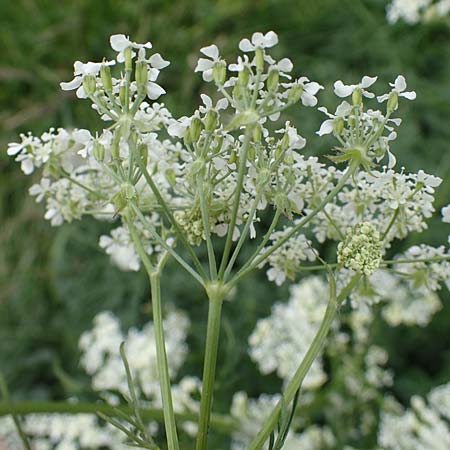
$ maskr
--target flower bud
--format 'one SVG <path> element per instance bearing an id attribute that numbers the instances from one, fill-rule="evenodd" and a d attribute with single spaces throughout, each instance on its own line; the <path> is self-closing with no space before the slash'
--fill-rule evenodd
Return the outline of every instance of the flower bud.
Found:
<path id="1" fill-rule="evenodd" d="M 143 144 L 140 144 L 138 148 L 138 153 L 145 167 L 146 165 L 147 167 L 148 159 L 148 149 L 147 145 Z"/>
<path id="2" fill-rule="evenodd" d="M 203 127 L 203 123 L 202 122 L 198 117 L 194 117 L 189 127 L 189 131 L 190 137 L 192 142 L 198 142 Z"/>
<path id="3" fill-rule="evenodd" d="M 333 124 L 333 132 L 336 136 L 340 136 L 342 133 L 344 129 L 344 125 L 345 125 L 344 121 L 341 117 L 337 117 L 339 118 L 336 118 Z"/>
<path id="4" fill-rule="evenodd" d="M 249 70 L 245 65 L 244 67 L 240 72 L 239 70 L 238 79 L 238 83 L 244 86 L 248 85 L 250 74 Z"/>
<path id="5" fill-rule="evenodd" d="M 219 86 L 223 85 L 226 79 L 226 66 L 225 62 L 221 61 L 219 61 L 214 64 L 213 69 L 213 78 L 216 84 L 221 85 Z"/>
<path id="6" fill-rule="evenodd" d="M 267 89 L 271 92 L 273 92 L 277 90 L 279 81 L 279 73 L 277 69 L 271 69 L 269 73 L 267 81 Z"/>
<path id="7" fill-rule="evenodd" d="M 289 141 L 289 136 L 287 132 L 285 132 L 282 139 L 281 138 L 280 146 L 283 151 L 287 150 L 289 147 L 290 139 Z"/>
<path id="8" fill-rule="evenodd" d="M 121 193 L 125 199 L 130 200 L 136 198 L 137 196 L 136 190 L 132 184 L 128 183 L 123 183 L 121 186 Z"/>
<path id="9" fill-rule="evenodd" d="M 112 80 L 110 68 L 108 65 L 104 64 L 101 67 L 100 74 L 103 86 L 105 91 L 108 93 L 112 92 Z"/>
<path id="10" fill-rule="evenodd" d="M 98 141 L 94 141 L 93 150 L 93 154 L 95 159 L 99 162 L 103 162 L 105 157 L 105 147 L 100 143 Z"/>
<path id="11" fill-rule="evenodd" d="M 261 72 L 264 71 L 264 51 L 262 48 L 258 47 L 255 50 L 255 55 L 256 65 L 257 71 Z"/>
<path id="12" fill-rule="evenodd" d="M 362 92 L 360 88 L 355 88 L 352 94 L 352 102 L 354 106 L 358 106 L 358 107 L 362 105 Z"/>
<path id="13" fill-rule="evenodd" d="M 229 165 L 230 164 L 237 163 L 238 161 L 238 159 L 236 151 L 232 151 L 228 160 Z"/>
<path id="14" fill-rule="evenodd" d="M 398 107 L 398 94 L 396 91 L 392 91 L 389 96 L 387 104 L 387 110 L 388 112 L 392 112 L 396 110 Z"/>
<path id="15" fill-rule="evenodd" d="M 256 124 L 252 131 L 253 135 L 253 141 L 256 142 L 261 142 L 262 134 L 261 126 L 258 124 Z"/>
<path id="16" fill-rule="evenodd" d="M 207 132 L 211 132 L 215 130 L 217 128 L 218 124 L 218 114 L 217 112 L 213 110 L 209 110 L 205 118 L 205 129 Z"/>
<path id="17" fill-rule="evenodd" d="M 143 61 L 137 61 L 136 66 L 135 77 L 137 88 L 139 94 L 145 94 L 146 90 L 146 87 L 148 79 L 148 72 L 146 63 Z"/>
<path id="18" fill-rule="evenodd" d="M 250 161 L 255 161 L 256 157 L 256 153 L 255 148 L 253 145 L 250 145 L 248 151 L 248 157 Z"/>
<path id="19" fill-rule="evenodd" d="M 168 169 L 165 171 L 165 175 L 166 179 L 171 187 L 173 187 L 175 186 L 177 182 L 175 173 L 173 169 Z"/>
<path id="20" fill-rule="evenodd" d="M 127 95 L 126 88 L 124 84 L 121 84 L 119 88 L 119 99 L 122 106 L 125 106 L 127 102 Z"/>
<path id="21" fill-rule="evenodd" d="M 303 86 L 299 85 L 294 85 L 290 90 L 288 96 L 288 102 L 290 103 L 294 103 L 298 102 L 301 98 L 303 94 L 304 89 Z"/>
<path id="22" fill-rule="evenodd" d="M 119 141 L 117 138 L 112 141 L 110 149 L 112 159 L 115 160 L 121 159 L 120 158 L 120 146 Z"/>
<path id="23" fill-rule="evenodd" d="M 96 78 L 92 75 L 86 75 L 83 79 L 83 88 L 85 92 L 88 97 L 93 95 L 95 93 L 96 89 Z"/>
<path id="24" fill-rule="evenodd" d="M 124 55 L 125 69 L 127 71 L 131 71 L 132 69 L 132 49 L 131 47 L 127 47 L 124 51 Z"/>

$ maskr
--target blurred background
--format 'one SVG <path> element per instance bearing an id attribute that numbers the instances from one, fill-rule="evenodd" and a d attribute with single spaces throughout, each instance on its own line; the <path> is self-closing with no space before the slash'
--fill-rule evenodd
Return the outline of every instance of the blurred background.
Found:
<path id="1" fill-rule="evenodd" d="M 128 34 L 136 42 L 152 41 L 155 50 L 172 63 L 162 74 L 160 81 L 168 93 L 162 99 L 175 115 L 189 114 L 198 103 L 203 87 L 201 76 L 193 72 L 201 47 L 215 42 L 229 61 L 235 57 L 239 40 L 256 32 L 274 30 L 280 36 L 276 56 L 292 58 L 296 75 L 304 75 L 326 86 L 319 96 L 319 103 L 334 110 L 333 82 L 339 78 L 348 84 L 358 82 L 363 75 L 378 75 L 385 86 L 399 74 L 405 75 L 410 89 L 417 91 L 417 100 L 401 104 L 400 115 L 404 120 L 393 148 L 399 163 L 409 171 L 424 170 L 444 178 L 435 203 L 437 210 L 450 202 L 450 28 L 447 18 L 413 26 L 403 23 L 387 24 L 384 0 L 139 0 L 131 1 L 109 0 L 0 0 L 0 282 L 0 367 L 17 399 L 58 399 L 82 391 L 85 381 L 78 367 L 78 340 L 80 333 L 91 327 L 92 319 L 97 312 L 109 309 L 119 316 L 125 326 L 145 323 L 149 293 L 145 275 L 138 273 L 124 273 L 113 267 L 97 245 L 99 235 L 108 230 L 108 225 L 88 220 L 53 228 L 43 218 L 43 205 L 36 205 L 27 192 L 34 178 L 22 175 L 18 164 L 6 155 L 7 143 L 18 139 L 18 134 L 29 130 L 38 135 L 52 126 L 96 128 L 102 126 L 89 103 L 60 90 L 58 82 L 72 80 L 74 60 L 99 61 L 105 56 L 112 57 L 108 36 L 118 33 Z M 442 292 L 444 307 L 428 328 L 390 328 L 380 321 L 376 328 L 375 339 L 390 352 L 390 365 L 396 374 L 395 395 L 406 402 L 412 393 L 422 393 L 450 377 L 450 300 L 447 292 Z M 268 285 L 263 274 L 247 279 L 234 302 L 226 304 L 219 381 L 223 393 L 244 389 L 251 395 L 277 391 L 280 380 L 269 376 L 257 380 L 245 374 L 252 370 L 252 363 L 244 357 L 247 338 L 258 318 L 268 314 L 273 303 L 286 298 L 287 289 Z M 189 337 L 190 355 L 184 371 L 200 375 L 206 307 L 202 294 L 175 266 L 171 266 L 164 283 L 166 299 L 189 311 L 193 324 Z M 314 135 L 324 117 L 318 110 L 295 108 L 286 114 L 308 140 L 307 153 L 328 153 L 332 142 Z M 448 230 L 437 218 L 432 221 L 432 232 L 411 236 L 405 246 L 421 241 L 436 245 L 447 242 Z"/>

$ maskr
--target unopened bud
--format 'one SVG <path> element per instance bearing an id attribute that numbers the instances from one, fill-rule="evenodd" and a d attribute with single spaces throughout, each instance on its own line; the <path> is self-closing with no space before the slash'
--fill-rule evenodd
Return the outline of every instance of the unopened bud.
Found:
<path id="1" fill-rule="evenodd" d="M 342 133 L 344 129 L 344 124 L 345 126 L 344 120 L 340 117 L 339 117 L 335 119 L 333 123 L 333 133 L 338 136 L 340 136 Z"/>
<path id="2" fill-rule="evenodd" d="M 267 81 L 267 89 L 272 92 L 276 91 L 278 87 L 279 79 L 279 73 L 277 69 L 272 69 L 269 73 Z"/>
<path id="3" fill-rule="evenodd" d="M 144 94 L 146 91 L 146 87 L 148 79 L 148 72 L 146 63 L 143 61 L 137 61 L 136 65 L 135 78 L 137 86 L 138 92 L 140 94 Z"/>
<path id="4" fill-rule="evenodd" d="M 95 159 L 99 162 L 103 162 L 105 157 L 105 147 L 100 143 L 98 141 L 94 141 L 93 150 L 93 154 Z"/>
<path id="5" fill-rule="evenodd" d="M 288 133 L 286 132 L 283 136 L 283 137 L 280 143 L 280 146 L 283 151 L 287 150 L 289 148 L 289 144 L 290 142 Z"/>
<path id="6" fill-rule="evenodd" d="M 221 61 L 219 61 L 214 64 L 213 69 L 213 78 L 216 84 L 221 85 L 219 86 L 223 85 L 226 79 L 226 66 L 225 62 Z"/>
<path id="7" fill-rule="evenodd" d="M 387 108 L 388 112 L 390 112 L 395 111 L 398 107 L 398 94 L 396 91 L 392 91 L 389 96 L 387 104 Z"/>
<path id="8" fill-rule="evenodd" d="M 214 131 L 217 128 L 218 124 L 218 114 L 217 112 L 213 110 L 209 110 L 205 118 L 205 130 L 208 132 Z"/>
<path id="9" fill-rule="evenodd" d="M 290 90 L 288 96 L 288 102 L 290 103 L 294 103 L 298 102 L 301 98 L 303 94 L 304 89 L 303 86 L 299 85 L 294 85 Z"/>
<path id="10" fill-rule="evenodd" d="M 228 160 L 229 165 L 230 164 L 237 163 L 238 157 L 237 159 L 237 155 L 235 151 L 232 151 Z"/>
<path id="11" fill-rule="evenodd" d="M 255 161 L 256 157 L 256 153 L 255 148 L 253 145 L 250 145 L 248 151 L 248 157 L 250 161 Z"/>
<path id="12" fill-rule="evenodd" d="M 258 47 L 255 50 L 255 55 L 256 65 L 257 71 L 261 72 L 264 71 L 264 51 L 262 48 Z"/>
<path id="13" fill-rule="evenodd" d="M 167 180 L 170 185 L 170 186 L 174 187 L 175 186 L 177 182 L 175 173 L 173 169 L 168 169 L 165 171 L 165 175 Z"/>
<path id="14" fill-rule="evenodd" d="M 121 84 L 119 88 L 119 96 L 120 102 L 122 106 L 125 106 L 127 102 L 127 95 L 126 88 L 124 84 Z"/>
<path id="15" fill-rule="evenodd" d="M 190 137 L 192 142 L 196 142 L 199 140 L 203 126 L 202 122 L 198 117 L 194 117 L 189 127 L 189 131 Z"/>
<path id="16" fill-rule="evenodd" d="M 83 88 L 87 96 L 90 96 L 94 94 L 96 90 L 96 80 L 94 76 L 92 75 L 86 75 L 83 79 Z"/>
<path id="17" fill-rule="evenodd" d="M 112 92 L 112 80 L 110 68 L 108 65 L 104 64 L 101 67 L 100 74 L 103 86 L 105 91 L 108 93 Z"/>
<path id="18" fill-rule="evenodd" d="M 140 144 L 138 148 L 138 153 L 140 158 L 145 166 L 147 165 L 148 161 L 148 149 L 147 145 L 143 144 Z"/>
<path id="19" fill-rule="evenodd" d="M 261 126 L 258 124 L 256 124 L 252 131 L 253 135 L 253 141 L 255 142 L 259 142 L 261 141 L 262 133 Z"/>
<path id="20" fill-rule="evenodd" d="M 239 70 L 238 81 L 242 86 L 246 86 L 248 84 L 250 76 L 250 72 L 248 68 L 245 65 L 244 67 L 240 72 Z"/>
<path id="21" fill-rule="evenodd" d="M 132 49 L 131 47 L 127 47 L 124 51 L 124 55 L 125 69 L 127 71 L 131 71 L 132 69 Z"/>
<path id="22" fill-rule="evenodd" d="M 114 139 L 111 144 L 110 150 L 111 152 L 111 156 L 113 160 L 117 160 L 120 159 L 120 145 L 118 139 Z"/>
<path id="23" fill-rule="evenodd" d="M 361 106 L 362 102 L 362 92 L 360 88 L 355 88 L 352 94 L 352 102 L 354 106 Z"/>

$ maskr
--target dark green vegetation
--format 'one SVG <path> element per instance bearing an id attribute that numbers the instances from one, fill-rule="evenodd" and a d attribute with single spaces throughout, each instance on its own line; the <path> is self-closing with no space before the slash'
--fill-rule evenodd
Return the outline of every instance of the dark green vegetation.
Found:
<path id="1" fill-rule="evenodd" d="M 42 207 L 27 196 L 27 189 L 33 183 L 6 154 L 6 143 L 16 139 L 17 133 L 31 130 L 38 135 L 51 126 L 90 127 L 100 124 L 88 101 L 77 100 L 71 93 L 61 93 L 58 82 L 71 80 L 73 60 L 97 61 L 109 53 L 108 38 L 113 33 L 127 33 L 136 41 L 152 40 L 155 50 L 173 63 L 159 79 L 168 93 L 162 100 L 178 115 L 189 113 L 196 105 L 202 84 L 201 76 L 193 72 L 200 47 L 216 42 L 229 60 L 234 57 L 239 39 L 258 31 L 275 30 L 280 36 L 279 55 L 291 57 L 296 72 L 322 83 L 327 89 L 319 95 L 320 103 L 333 109 L 336 104 L 331 85 L 337 78 L 349 83 L 357 82 L 363 75 L 379 75 L 385 84 L 401 73 L 406 76 L 409 88 L 416 90 L 419 98 L 414 102 L 403 102 L 400 114 L 404 121 L 393 149 L 400 164 L 412 171 L 420 169 L 446 178 L 438 193 L 436 205 L 438 210 L 450 201 L 450 26 L 442 22 L 412 27 L 402 24 L 392 27 L 386 25 L 383 0 L 222 0 L 215 2 L 204 0 L 138 0 L 134 1 L 42 0 L 0 0 L 0 292 L 0 365 L 16 399 L 60 399 L 76 392 L 83 392 L 88 383 L 78 368 L 77 341 L 80 333 L 90 327 L 93 316 L 99 311 L 110 309 L 120 316 L 125 326 L 147 321 L 149 289 L 144 275 L 122 273 L 110 265 L 108 258 L 97 247 L 98 236 L 109 227 L 88 220 L 54 229 L 42 218 Z M 224 395 L 217 398 L 216 409 L 225 412 L 231 392 L 242 389 L 252 395 L 277 391 L 279 384 L 275 377 L 254 378 L 254 367 L 245 355 L 246 339 L 257 318 L 268 314 L 272 303 L 286 297 L 287 290 L 268 285 L 263 274 L 246 280 L 233 303 L 226 303 L 218 385 Z M 390 351 L 390 363 L 396 374 L 395 394 L 404 401 L 413 393 L 425 393 L 430 386 L 449 379 L 450 370 L 450 305 L 447 291 L 443 292 L 444 308 L 428 329 L 390 329 L 381 322 L 374 324 L 376 339 Z M 176 266 L 172 265 L 163 283 L 166 299 L 189 311 L 193 323 L 189 343 L 191 352 L 185 369 L 191 373 L 200 374 L 206 309 L 202 294 Z M 307 152 L 328 153 L 328 141 L 313 136 L 324 117 L 317 111 L 296 108 L 287 112 L 287 116 L 308 140 Z M 435 219 L 424 240 L 431 244 L 445 243 L 449 229 Z M 407 245 L 415 243 L 418 238 L 412 234 Z"/>

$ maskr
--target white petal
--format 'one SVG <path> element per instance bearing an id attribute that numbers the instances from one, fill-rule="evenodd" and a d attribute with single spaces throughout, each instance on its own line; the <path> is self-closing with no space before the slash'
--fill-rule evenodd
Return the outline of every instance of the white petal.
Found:
<path id="1" fill-rule="evenodd" d="M 211 109 L 212 107 L 212 101 L 210 97 L 205 94 L 200 94 L 200 96 L 204 104 L 207 109 Z"/>
<path id="2" fill-rule="evenodd" d="M 197 63 L 197 65 L 195 69 L 195 72 L 203 72 L 212 68 L 214 63 L 210 60 L 204 58 L 200 58 Z"/>
<path id="3" fill-rule="evenodd" d="M 320 136 L 321 136 L 332 133 L 333 131 L 333 127 L 334 121 L 333 119 L 329 119 L 325 121 L 324 121 L 321 126 L 319 130 L 315 133 L 317 134 Z"/>
<path id="4" fill-rule="evenodd" d="M 244 52 L 249 52 L 254 50 L 254 47 L 249 40 L 250 39 L 242 39 L 239 44 L 239 49 Z"/>
<path id="5" fill-rule="evenodd" d="M 252 44 L 257 47 L 265 47 L 265 39 L 264 35 L 260 32 L 254 32 L 251 39 Z"/>
<path id="6" fill-rule="evenodd" d="M 282 72 L 291 72 L 293 68 L 293 64 L 289 58 L 283 58 L 283 59 L 279 61 L 277 65 L 278 69 Z"/>
<path id="7" fill-rule="evenodd" d="M 374 77 L 364 76 L 361 81 L 361 87 L 363 88 L 367 88 L 369 87 L 376 82 L 377 78 L 376 76 Z"/>
<path id="8" fill-rule="evenodd" d="M 335 115 L 341 117 L 346 117 L 346 116 L 351 113 L 352 107 L 347 101 L 344 101 L 337 107 Z"/>
<path id="9" fill-rule="evenodd" d="M 170 65 L 170 62 L 163 59 L 159 53 L 156 53 L 149 58 L 149 61 L 153 68 L 159 69 L 159 70 L 164 68 Z"/>
<path id="10" fill-rule="evenodd" d="M 391 169 L 395 166 L 396 162 L 396 159 L 394 155 L 388 150 L 387 152 L 388 154 L 388 168 Z"/>
<path id="11" fill-rule="evenodd" d="M 147 85 L 147 94 L 150 99 L 155 100 L 159 98 L 160 96 L 166 92 L 162 87 L 157 84 L 153 82 L 148 82 Z"/>
<path id="12" fill-rule="evenodd" d="M 222 110 L 227 108 L 228 106 L 228 100 L 226 98 L 222 98 L 217 102 L 216 109 L 218 110 Z"/>
<path id="13" fill-rule="evenodd" d="M 112 35 L 110 38 L 110 42 L 111 46 L 115 51 L 119 52 L 123 52 L 127 47 L 131 46 L 131 41 L 123 34 L 115 34 L 117 35 Z"/>
<path id="14" fill-rule="evenodd" d="M 33 162 L 29 157 L 21 162 L 21 168 L 25 175 L 30 175 L 34 170 L 34 166 Z"/>
<path id="15" fill-rule="evenodd" d="M 378 102 L 382 103 L 383 102 L 387 100 L 388 100 L 389 96 L 389 94 L 385 94 L 377 97 Z"/>
<path id="16" fill-rule="evenodd" d="M 203 72 L 202 77 L 205 82 L 211 82 L 213 79 L 213 69 L 210 69 Z"/>
<path id="17" fill-rule="evenodd" d="M 200 51 L 202 53 L 207 56 L 213 60 L 217 60 L 219 57 L 219 51 L 217 46 L 213 44 L 212 45 L 205 47 L 201 48 Z"/>
<path id="18" fill-rule="evenodd" d="M 315 106 L 317 103 L 318 102 L 316 97 L 315 97 L 305 90 L 302 95 L 301 97 L 302 103 L 305 106 Z"/>
<path id="19" fill-rule="evenodd" d="M 396 79 L 394 83 L 394 87 L 397 91 L 398 92 L 403 92 L 406 88 L 406 81 L 404 76 L 403 75 L 399 75 Z"/>
<path id="20" fill-rule="evenodd" d="M 336 95 L 343 98 L 348 96 L 352 94 L 355 88 L 355 85 L 344 85 L 342 81 L 340 80 L 339 80 L 334 83 L 334 91 Z"/>
<path id="21" fill-rule="evenodd" d="M 60 85 L 61 89 L 66 91 L 76 89 L 81 86 L 82 81 L 82 77 L 80 76 L 76 76 L 72 81 L 68 82 L 61 82 Z"/>
<path id="22" fill-rule="evenodd" d="M 323 86 L 316 82 L 311 82 L 306 84 L 305 85 L 305 90 L 312 95 L 316 95 L 318 91 L 325 88 Z"/>
<path id="23" fill-rule="evenodd" d="M 275 46 L 278 42 L 278 37 L 276 33 L 272 31 L 269 31 L 265 36 L 265 46 L 268 48 Z"/>
<path id="24" fill-rule="evenodd" d="M 17 154 L 24 148 L 22 144 L 16 143 L 11 143 L 9 144 L 8 145 L 7 153 L 9 156 L 13 156 Z"/>
<path id="25" fill-rule="evenodd" d="M 398 95 L 401 97 L 403 97 L 409 100 L 415 100 L 416 98 L 416 93 L 415 91 L 412 91 L 408 92 L 403 92 Z"/>
<path id="26" fill-rule="evenodd" d="M 88 130 L 84 129 L 78 129 L 73 132 L 72 135 L 74 139 L 77 143 L 85 144 L 90 141 L 92 137 L 90 132 Z"/>

